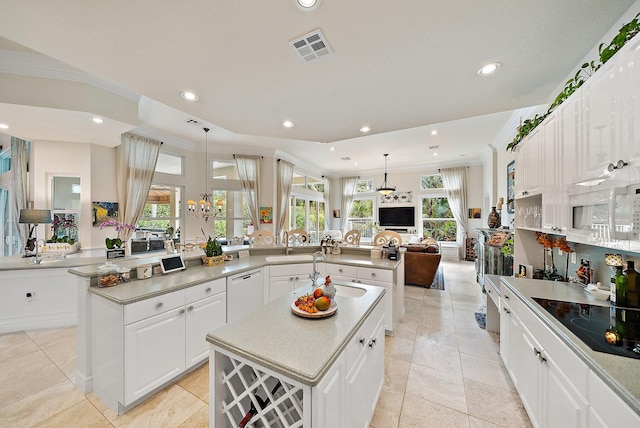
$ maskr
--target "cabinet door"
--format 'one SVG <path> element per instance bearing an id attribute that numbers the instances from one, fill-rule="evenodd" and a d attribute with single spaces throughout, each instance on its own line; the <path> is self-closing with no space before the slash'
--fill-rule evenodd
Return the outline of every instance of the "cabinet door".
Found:
<path id="1" fill-rule="evenodd" d="M 183 306 L 126 326 L 124 334 L 124 373 L 125 385 L 124 404 L 127 405 L 180 374 L 185 370 L 185 310 Z"/>
<path id="2" fill-rule="evenodd" d="M 312 426 L 325 427 L 342 427 L 351 425 L 345 425 L 346 406 L 345 399 L 346 401 L 344 353 L 333 365 L 327 372 L 317 386 L 312 389 Z"/>
<path id="3" fill-rule="evenodd" d="M 185 333 L 186 365 L 187 369 L 204 360 L 208 357 L 209 347 L 206 338 L 207 333 L 220 326 L 226 324 L 226 293 L 219 293 L 219 294 L 200 300 L 188 305 L 186 309 L 186 329 Z"/>
<path id="4" fill-rule="evenodd" d="M 628 159 L 625 157 L 622 159 L 628 162 L 640 162 L 640 134 L 640 39 L 633 38 L 629 41 L 625 47 L 624 58 L 623 56 L 624 77 L 623 109 L 625 113 L 623 119 L 623 127 L 624 149 L 628 154 Z"/>
<path id="5" fill-rule="evenodd" d="M 562 158 L 558 149 L 558 117 L 556 111 L 546 118 L 542 125 L 544 134 L 544 141 L 542 155 L 545 173 L 542 178 L 542 228 L 547 231 L 553 232 L 557 232 L 559 227 L 556 209 L 559 197 L 558 193 L 561 192 L 561 181 L 559 176 L 562 162 Z"/>
<path id="6" fill-rule="evenodd" d="M 522 402 L 526 409 L 533 426 L 540 426 L 541 418 L 541 401 L 544 397 L 541 397 L 541 363 L 538 358 L 541 354 L 541 347 L 525 329 L 522 332 L 521 372 L 518 381 L 518 389 Z"/>
<path id="7" fill-rule="evenodd" d="M 282 276 L 278 277 L 271 277 L 270 281 L 269 294 L 270 303 L 271 302 L 282 296 L 291 294 L 295 288 L 295 284 L 296 284 L 294 276 Z"/>
<path id="8" fill-rule="evenodd" d="M 586 426 L 587 418 L 587 407 L 586 400 L 580 396 L 571 382 L 558 367 L 551 358 L 543 353 L 544 360 L 540 363 L 542 367 L 543 379 L 541 383 L 543 384 L 543 394 L 545 401 L 542 426 L 560 426 L 568 428 L 578 428 Z"/>
<path id="9" fill-rule="evenodd" d="M 500 319 L 501 335 L 500 350 L 502 359 L 514 385 L 519 389 L 519 380 L 521 372 L 522 334 L 519 320 L 507 304 L 501 301 L 502 309 Z"/>
<path id="10" fill-rule="evenodd" d="M 525 147 L 526 158 L 525 163 L 525 190 L 528 196 L 541 193 L 542 179 L 544 172 L 544 166 L 541 160 L 542 151 L 542 147 L 544 139 L 544 133 L 541 125 L 535 128 L 528 137 Z"/>
<path id="11" fill-rule="evenodd" d="M 580 179 L 585 180 L 601 176 L 605 172 L 608 165 L 616 162 L 624 156 L 622 145 L 621 108 L 622 86 L 621 56 L 615 55 L 585 82 L 582 88 L 571 96 L 582 93 L 583 116 L 585 137 L 583 142 L 584 158 L 582 159 L 584 167 L 580 175 Z"/>

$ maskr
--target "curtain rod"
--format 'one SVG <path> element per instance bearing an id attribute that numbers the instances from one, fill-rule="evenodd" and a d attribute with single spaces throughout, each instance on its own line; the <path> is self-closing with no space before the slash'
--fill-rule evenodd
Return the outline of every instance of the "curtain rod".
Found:
<path id="1" fill-rule="evenodd" d="M 237 154 L 233 154 L 234 160 L 236 156 L 236 155 Z M 263 159 L 265 157 L 262 156 L 258 156 Z"/>
<path id="2" fill-rule="evenodd" d="M 471 167 L 467 166 L 463 166 L 465 167 L 461 167 L 464 168 L 468 169 Z M 441 172 L 441 170 L 439 167 L 438 172 Z"/>

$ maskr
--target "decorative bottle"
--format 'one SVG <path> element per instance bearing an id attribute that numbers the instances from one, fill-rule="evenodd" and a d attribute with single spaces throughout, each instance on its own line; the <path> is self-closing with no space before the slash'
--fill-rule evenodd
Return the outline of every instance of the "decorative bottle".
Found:
<path id="1" fill-rule="evenodd" d="M 490 229 L 498 228 L 501 224 L 501 218 L 500 214 L 496 211 L 496 207 L 494 206 L 488 216 L 488 225 Z"/>
<path id="2" fill-rule="evenodd" d="M 616 289 L 616 297 L 615 301 L 617 306 L 626 306 L 627 304 L 626 298 L 627 288 L 627 279 L 622 270 L 622 266 L 616 266 L 616 273 L 615 277 Z"/>
<path id="3" fill-rule="evenodd" d="M 639 287 L 640 275 L 635 269 L 633 261 L 627 261 L 627 271 L 626 269 L 625 274 L 627 281 L 627 285 L 626 300 L 627 306 L 636 308 L 639 307 L 638 296 Z"/>

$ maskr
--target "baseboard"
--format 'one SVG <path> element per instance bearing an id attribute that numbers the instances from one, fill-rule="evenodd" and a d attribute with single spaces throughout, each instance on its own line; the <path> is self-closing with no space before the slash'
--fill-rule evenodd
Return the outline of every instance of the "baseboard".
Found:
<path id="1" fill-rule="evenodd" d="M 58 328 L 73 326 L 77 325 L 77 312 L 68 312 L 66 313 L 52 314 L 24 317 L 17 317 L 0 319 L 0 334 L 39 329 Z"/>

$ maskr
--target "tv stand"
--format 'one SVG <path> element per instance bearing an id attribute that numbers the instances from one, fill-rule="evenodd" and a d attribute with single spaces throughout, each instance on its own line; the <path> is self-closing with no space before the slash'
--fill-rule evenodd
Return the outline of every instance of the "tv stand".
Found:
<path id="1" fill-rule="evenodd" d="M 413 227 L 381 227 L 380 230 L 393 231 L 402 234 L 413 234 L 417 233 L 415 228 Z"/>

